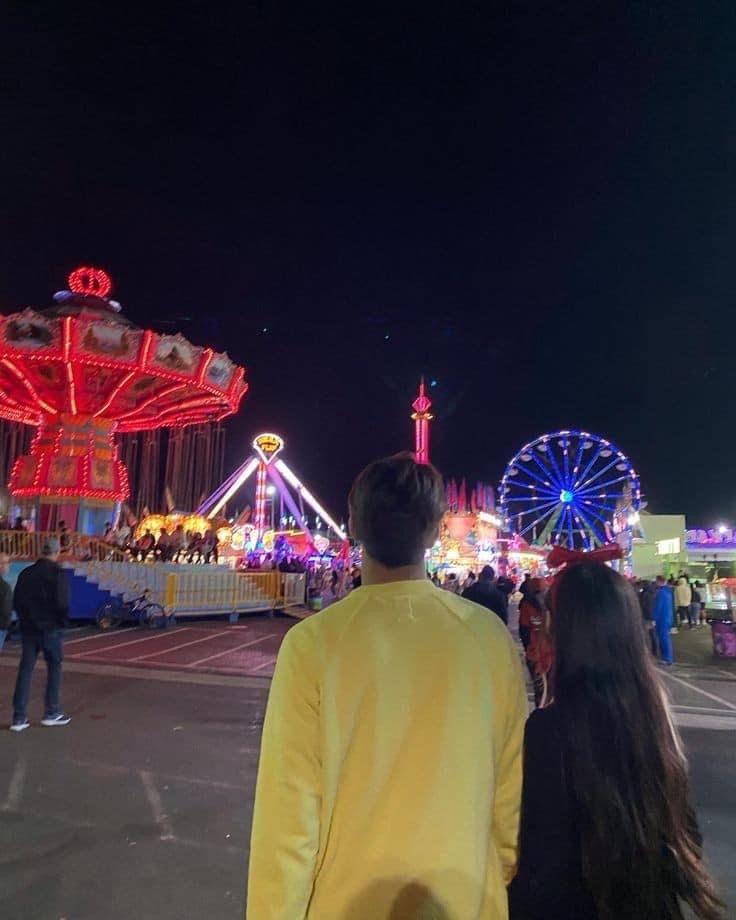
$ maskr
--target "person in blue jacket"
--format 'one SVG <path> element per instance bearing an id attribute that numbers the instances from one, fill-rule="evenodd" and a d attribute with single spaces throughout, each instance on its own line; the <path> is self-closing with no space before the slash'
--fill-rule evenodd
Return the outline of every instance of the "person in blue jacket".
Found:
<path id="1" fill-rule="evenodd" d="M 663 576 L 657 576 L 656 581 L 657 591 L 654 606 L 653 617 L 657 634 L 661 661 L 666 665 L 672 665 L 673 661 L 672 643 L 670 632 L 672 625 L 672 596 Z"/>

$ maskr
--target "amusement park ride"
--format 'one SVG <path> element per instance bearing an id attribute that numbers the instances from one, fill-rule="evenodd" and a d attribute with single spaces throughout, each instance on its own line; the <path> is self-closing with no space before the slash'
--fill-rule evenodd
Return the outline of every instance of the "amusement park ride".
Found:
<path id="1" fill-rule="evenodd" d="M 502 572 L 513 566 L 534 570 L 542 568 L 547 551 L 556 545 L 587 550 L 617 541 L 622 547 L 626 558 L 630 558 L 632 542 L 637 531 L 642 498 L 639 478 L 630 460 L 610 441 L 588 432 L 564 430 L 541 436 L 523 447 L 508 463 L 501 482 L 499 506 L 496 510 L 494 491 L 481 483 L 468 494 L 464 480 L 459 486 L 453 481 L 447 484 L 448 509 L 441 523 L 439 539 L 429 557 L 435 566 L 473 566 L 494 561 Z M 411 417 L 415 423 L 415 456 L 418 462 L 429 463 L 429 429 L 431 402 L 426 395 L 422 379 Z"/>
<path id="2" fill-rule="evenodd" d="M 161 335 L 139 328 L 122 316 L 120 304 L 109 298 L 113 283 L 102 269 L 82 267 L 70 273 L 67 289 L 54 295 L 55 305 L 45 310 L 30 309 L 0 318 L 0 418 L 37 428 L 29 454 L 16 459 L 10 478 L 9 491 L 40 531 L 54 529 L 61 518 L 71 530 L 100 534 L 104 523 L 130 492 L 127 472 L 117 453 L 116 434 L 216 422 L 236 411 L 247 389 L 243 371 L 225 355 L 192 344 L 180 335 Z"/>
<path id="3" fill-rule="evenodd" d="M 249 529 L 248 542 L 253 548 L 264 545 L 264 538 L 267 534 L 266 508 L 268 499 L 268 481 L 270 481 L 295 520 L 308 546 L 315 546 L 315 537 L 308 526 L 303 506 L 304 502 L 325 522 L 334 535 L 343 545 L 347 544 L 348 537 L 344 530 L 330 515 L 280 456 L 285 446 L 283 438 L 273 433 L 264 433 L 257 436 L 252 443 L 254 454 L 232 473 L 218 489 L 201 504 L 196 513 L 214 521 L 227 504 L 255 472 L 256 478 L 255 503 L 253 526 Z"/>

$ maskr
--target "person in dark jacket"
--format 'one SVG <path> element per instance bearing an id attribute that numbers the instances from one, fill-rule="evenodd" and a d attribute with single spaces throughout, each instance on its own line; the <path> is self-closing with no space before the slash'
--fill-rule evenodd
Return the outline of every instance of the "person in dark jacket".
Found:
<path id="1" fill-rule="evenodd" d="M 462 596 L 471 601 L 487 608 L 495 613 L 507 624 L 508 618 L 507 597 L 495 586 L 495 572 L 491 566 L 484 566 L 477 581 L 463 591 Z"/>
<path id="2" fill-rule="evenodd" d="M 642 580 L 638 587 L 638 597 L 645 628 L 647 632 L 650 648 L 654 657 L 658 658 L 659 654 L 656 630 L 656 625 L 654 617 L 654 610 L 657 593 L 657 589 L 654 583 L 648 580 Z"/>
<path id="3" fill-rule="evenodd" d="M 39 653 L 43 653 L 47 667 L 47 679 L 44 716 L 41 723 L 45 726 L 59 726 L 69 724 L 70 718 L 61 711 L 59 699 L 62 675 L 62 650 L 63 630 L 68 614 L 70 601 L 68 584 L 63 570 L 58 563 L 60 544 L 57 538 L 49 538 L 43 545 L 41 558 L 20 573 L 14 595 L 14 606 L 19 618 L 22 641 L 22 652 L 13 699 L 13 720 L 10 729 L 19 733 L 28 727 L 27 710 L 34 667 Z"/>
<path id="4" fill-rule="evenodd" d="M 12 589 L 5 579 L 9 568 L 9 557 L 4 553 L 0 553 L 0 651 L 2 650 L 6 636 L 10 626 L 13 606 L 13 602 Z"/>

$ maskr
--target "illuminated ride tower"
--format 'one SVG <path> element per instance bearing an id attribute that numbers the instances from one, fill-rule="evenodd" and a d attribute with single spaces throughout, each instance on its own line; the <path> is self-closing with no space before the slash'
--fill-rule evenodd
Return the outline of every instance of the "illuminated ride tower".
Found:
<path id="1" fill-rule="evenodd" d="M 430 411 L 432 403 L 425 391 L 424 377 L 421 377 L 418 394 L 412 405 L 414 411 L 411 417 L 415 424 L 415 458 L 418 463 L 426 464 L 430 463 L 429 440 L 429 424 L 433 417 Z"/>
<path id="2" fill-rule="evenodd" d="M 271 432 L 258 435 L 252 443 L 254 454 L 229 476 L 221 486 L 200 505 L 196 512 L 213 520 L 221 513 L 226 504 L 255 472 L 256 480 L 253 544 L 258 545 L 267 529 L 266 524 L 267 482 L 271 482 L 311 544 L 313 538 L 306 521 L 302 506 L 302 499 L 316 512 L 343 544 L 347 544 L 347 535 L 343 529 L 329 514 L 280 456 L 284 448 L 284 439 Z M 293 498 L 290 489 L 297 495 L 297 501 Z"/>

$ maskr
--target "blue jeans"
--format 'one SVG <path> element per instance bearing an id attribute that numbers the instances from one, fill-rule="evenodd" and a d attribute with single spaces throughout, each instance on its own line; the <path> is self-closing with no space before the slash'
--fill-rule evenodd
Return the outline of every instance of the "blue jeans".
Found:
<path id="1" fill-rule="evenodd" d="M 47 681 L 45 699 L 45 715 L 55 715 L 61 711 L 59 700 L 61 686 L 63 653 L 62 646 L 63 631 L 59 629 L 22 633 L 22 652 L 13 699 L 13 720 L 21 720 L 26 717 L 33 672 L 39 653 L 43 653 L 47 668 Z"/>
<path id="2" fill-rule="evenodd" d="M 0 651 L 2 651 L 7 634 L 7 630 L 5 629 L 0 629 Z"/>

